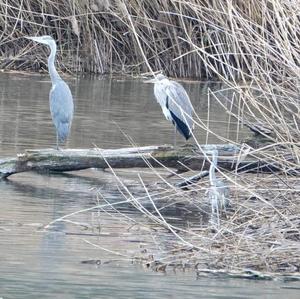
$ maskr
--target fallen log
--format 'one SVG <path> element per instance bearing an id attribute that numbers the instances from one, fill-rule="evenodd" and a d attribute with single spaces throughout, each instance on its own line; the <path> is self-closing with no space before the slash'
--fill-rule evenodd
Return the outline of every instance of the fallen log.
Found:
<path id="1" fill-rule="evenodd" d="M 214 149 L 218 149 L 218 167 L 229 170 L 234 170 L 248 172 L 275 172 L 282 171 L 282 168 L 270 161 L 265 161 L 250 156 L 238 163 L 240 147 L 230 144 L 225 144 L 221 145 L 203 145 L 199 148 L 191 145 L 175 148 L 169 145 L 137 147 L 116 149 L 66 149 L 62 150 L 48 149 L 27 150 L 23 153 L 12 158 L 8 158 L 0 160 L 0 180 L 14 174 L 27 171 L 40 171 L 38 172 L 51 171 L 62 172 L 80 170 L 90 168 L 100 168 L 104 169 L 109 167 L 116 168 L 148 167 L 150 163 L 154 167 L 164 167 L 175 168 L 179 172 L 185 172 L 189 170 L 197 170 L 201 171 L 209 169 L 210 163 L 205 152 Z"/>

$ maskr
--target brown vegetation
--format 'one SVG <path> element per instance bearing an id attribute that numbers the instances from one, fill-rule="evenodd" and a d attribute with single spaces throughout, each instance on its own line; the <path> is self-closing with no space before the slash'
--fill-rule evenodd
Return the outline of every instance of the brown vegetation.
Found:
<path id="1" fill-rule="evenodd" d="M 13 0 L 0 5 L 0 17 L 1 37 L 0 52 L 2 59 L 1 68 L 32 68 L 32 60 L 28 56 L 28 42 L 20 38 L 25 35 L 35 35 L 50 34 L 58 40 L 59 44 L 61 66 L 74 72 L 108 73 L 112 72 L 131 73 L 146 72 L 150 71 L 145 61 L 145 56 L 154 71 L 164 70 L 169 76 L 203 78 L 219 77 L 248 79 L 264 70 L 274 78 L 285 76 L 292 79 L 288 70 L 297 64 L 299 52 L 298 41 L 299 37 L 298 33 L 299 23 L 296 1 L 261 1 L 257 0 L 243 1 L 167 0 L 169 1 L 133 0 L 128 1 L 122 0 L 68 0 L 64 1 L 36 0 Z M 43 49 L 39 46 L 36 51 L 38 63 L 44 56 Z"/>

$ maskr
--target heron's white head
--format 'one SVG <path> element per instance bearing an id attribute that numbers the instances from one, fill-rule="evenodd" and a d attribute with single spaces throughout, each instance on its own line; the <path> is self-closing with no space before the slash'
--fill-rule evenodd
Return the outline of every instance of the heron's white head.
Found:
<path id="1" fill-rule="evenodd" d="M 49 35 L 46 35 L 42 36 L 25 36 L 26 39 L 29 39 L 37 42 L 40 43 L 50 46 L 54 44 L 55 44 L 55 40 L 50 36 Z"/>

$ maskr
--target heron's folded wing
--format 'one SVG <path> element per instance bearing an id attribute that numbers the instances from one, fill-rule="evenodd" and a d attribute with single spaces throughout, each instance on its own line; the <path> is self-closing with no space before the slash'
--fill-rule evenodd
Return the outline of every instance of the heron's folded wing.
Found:
<path id="1" fill-rule="evenodd" d="M 50 92 L 49 98 L 50 104 L 50 109 L 52 117 L 54 122 L 68 123 L 72 121 L 74 107 L 72 95 L 68 85 L 62 80 L 53 85 L 53 86 Z"/>
<path id="2" fill-rule="evenodd" d="M 192 118 L 193 110 L 194 110 L 187 93 L 183 87 L 183 86 L 178 83 L 174 81 L 171 81 L 166 89 L 166 93 L 168 98 L 168 106 L 170 111 L 178 118 L 185 123 L 187 123 L 190 128 L 193 128 L 193 122 Z"/>

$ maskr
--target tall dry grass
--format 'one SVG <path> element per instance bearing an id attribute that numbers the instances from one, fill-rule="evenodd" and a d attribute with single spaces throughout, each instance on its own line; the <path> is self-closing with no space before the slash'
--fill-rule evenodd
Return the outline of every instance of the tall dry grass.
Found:
<path id="1" fill-rule="evenodd" d="M 177 0 L 162 1 L 122 0 L 111 1 L 107 0 L 68 0 L 64 1 L 54 0 L 12 0 L 2 2 L 0 8 L 1 45 L 0 54 L 7 59 L 2 60 L 1 67 L 31 67 L 31 61 L 27 61 L 27 41 L 20 39 L 23 35 L 34 35 L 51 34 L 59 41 L 61 65 L 68 69 L 77 72 L 85 71 L 98 73 L 117 72 L 148 72 L 150 67 L 154 70 L 164 70 L 168 75 L 176 77 L 213 78 L 218 77 L 230 79 L 251 79 L 253 75 L 259 75 L 263 69 L 267 71 L 272 81 L 279 77 L 295 78 L 286 69 L 296 66 L 299 52 L 298 41 L 298 33 L 299 21 L 297 15 L 299 9 L 296 1 L 260 1 L 256 0 L 246 1 L 216 1 L 194 0 L 189 1 Z M 42 49 L 38 48 L 35 53 L 40 57 Z M 145 63 L 145 56 L 149 64 Z"/>

